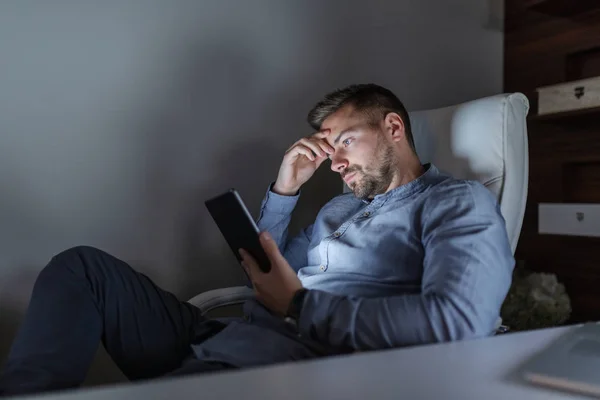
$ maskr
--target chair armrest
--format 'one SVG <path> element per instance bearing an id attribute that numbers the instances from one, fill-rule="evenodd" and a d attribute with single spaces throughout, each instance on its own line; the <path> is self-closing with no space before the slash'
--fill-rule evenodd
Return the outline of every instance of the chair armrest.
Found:
<path id="1" fill-rule="evenodd" d="M 231 305 L 240 304 L 250 299 L 254 298 L 254 290 L 245 286 L 236 286 L 238 287 L 233 287 L 210 290 L 200 294 L 187 301 L 189 303 L 199 308 L 203 314 L 216 308 Z"/>
<path id="2" fill-rule="evenodd" d="M 503 321 L 501 317 L 498 317 L 495 324 L 494 335 L 507 333 L 508 332 L 510 331 L 510 327 L 502 324 Z"/>
<path id="3" fill-rule="evenodd" d="M 204 314 L 216 308 L 244 303 L 246 301 L 254 298 L 254 290 L 243 285 L 234 287 L 223 288 L 206 291 L 188 300 L 189 303 L 199 308 L 203 314 Z M 500 334 L 508 332 L 510 329 L 508 326 L 502 325 L 502 318 L 497 318 L 494 334 Z"/>

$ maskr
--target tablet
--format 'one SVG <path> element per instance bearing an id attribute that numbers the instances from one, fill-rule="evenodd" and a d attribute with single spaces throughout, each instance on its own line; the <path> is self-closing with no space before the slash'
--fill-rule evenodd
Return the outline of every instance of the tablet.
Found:
<path id="1" fill-rule="evenodd" d="M 235 189 L 230 189 L 229 191 L 206 201 L 205 204 L 208 210 L 237 259 L 241 262 L 242 260 L 238 250 L 241 248 L 247 251 L 257 262 L 261 270 L 266 273 L 270 271 L 271 265 L 260 243 L 259 236 L 259 229 L 239 194 Z"/>

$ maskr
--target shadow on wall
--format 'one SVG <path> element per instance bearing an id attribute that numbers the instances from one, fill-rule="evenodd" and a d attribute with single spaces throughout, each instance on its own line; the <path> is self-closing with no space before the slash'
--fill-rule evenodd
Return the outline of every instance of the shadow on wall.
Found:
<path id="1" fill-rule="evenodd" d="M 187 299 L 207 289 L 243 284 L 244 276 L 238 264 L 212 219 L 202 204 L 206 198 L 223 192 L 235 186 L 247 203 L 254 217 L 258 217 L 262 197 L 249 197 L 244 194 L 256 192 L 257 188 L 261 196 L 265 193 L 271 180 L 275 180 L 283 150 L 262 142 L 251 141 L 237 145 L 223 155 L 222 162 L 216 165 L 215 180 L 199 189 L 189 206 L 185 220 L 184 235 L 180 240 L 182 260 L 178 265 L 181 275 L 187 278 L 179 283 L 180 291 Z M 293 220 L 289 228 L 289 234 L 293 235 L 300 229 L 311 223 L 320 207 L 341 191 L 340 179 L 327 169 L 327 162 L 302 189 L 302 197 L 294 213 Z M 209 287 L 205 280 L 213 268 L 216 276 L 223 278 L 211 280 Z M 207 245 L 207 237 L 211 238 L 210 243 L 217 244 L 212 246 Z M 229 273 L 223 274 L 225 267 Z"/>
<path id="2" fill-rule="evenodd" d="M 302 135 L 311 134 L 310 128 L 304 119 L 308 109 L 297 101 L 307 89 L 296 82 L 276 87 L 275 91 L 261 85 L 265 80 L 265 69 L 250 48 L 245 48 L 239 43 L 224 42 L 210 44 L 206 49 L 192 51 L 198 57 L 192 60 L 187 76 L 183 74 L 178 97 L 166 104 L 152 124 L 149 136 L 146 194 L 147 201 L 144 219 L 148 218 L 174 228 L 172 248 L 176 249 L 177 264 L 168 266 L 168 277 L 164 277 L 184 300 L 204 290 L 242 284 L 244 276 L 234 257 L 204 206 L 204 201 L 233 187 L 239 191 L 252 213 L 257 218 L 261 200 L 269 183 L 275 179 L 285 150 Z M 338 175 L 328 171 L 327 162 L 305 188 L 291 230 L 296 230 L 314 217 L 319 207 L 342 190 Z M 299 115 L 298 120 L 290 121 L 289 115 Z"/>
<path id="3" fill-rule="evenodd" d="M 36 268 L 32 266 L 25 266 L 20 269 L 8 279 L 4 282 L 0 282 L 0 369 L 3 364 L 3 356 L 8 353 L 12 339 L 16 333 L 23 315 L 16 310 L 23 310 L 28 301 L 32 289 L 30 283 L 34 281 L 38 273 Z M 11 297 L 10 292 L 19 293 L 24 295 L 18 298 Z"/>
<path id="4" fill-rule="evenodd" d="M 213 180 L 200 188 L 186 201 L 180 228 L 181 232 L 175 233 L 179 240 L 177 244 L 180 261 L 170 267 L 169 272 L 181 278 L 175 283 L 182 299 L 190 298 L 209 288 L 243 284 L 244 275 L 204 206 L 204 200 L 233 186 L 242 194 L 250 193 L 258 187 L 266 189 L 271 176 L 276 176 L 281 154 L 273 146 L 257 141 L 250 141 L 238 143 L 228 151 L 224 151 L 220 162 L 215 165 Z M 316 214 L 316 210 L 332 197 L 341 192 L 340 178 L 327 169 L 329 163 L 325 163 L 303 190 L 303 197 L 296 211 L 290 231 L 295 231 L 304 225 L 301 221 L 311 220 Z M 104 349 L 99 348 L 85 383 L 86 387 L 118 383 L 126 380 Z M 251 210 L 258 210 L 261 198 L 248 198 L 246 202 Z M 206 277 L 216 277 L 207 286 Z M 229 273 L 223 274 L 225 268 Z M 225 280 L 218 279 L 225 276 Z"/>
<path id="5" fill-rule="evenodd" d="M 9 301 L 0 298 L 0 354 L 4 355 L 8 355 L 12 339 L 16 334 L 22 316 L 14 310 L 19 309 Z M 4 363 L 2 358 L 0 358 L 0 369 Z"/>
<path id="6" fill-rule="evenodd" d="M 330 90 L 350 83 L 347 78 L 361 79 L 364 75 L 360 70 L 360 49 L 344 36 L 337 37 L 334 30 L 330 36 L 319 37 L 318 47 L 306 62 L 323 57 L 323 64 L 318 68 L 319 74 L 312 68 L 279 72 L 277 76 L 269 76 L 271 61 L 254 51 L 253 44 L 217 35 L 208 43 L 195 43 L 170 60 L 177 81 L 158 96 L 153 107 L 142 111 L 138 127 L 142 131 L 141 152 L 146 155 L 145 178 L 141 183 L 143 194 L 137 214 L 141 235 L 121 246 L 137 246 L 127 254 L 148 254 L 152 256 L 132 262 L 132 266 L 156 280 L 161 286 L 185 299 L 207 289 L 242 284 L 244 275 L 204 206 L 203 201 L 232 187 L 239 190 L 250 209 L 257 215 L 259 206 L 268 184 L 275 179 L 284 152 L 295 140 L 312 132 L 304 120 L 308 110 L 318 99 L 304 100 L 308 94 L 315 93 L 319 96 Z M 341 192 L 342 185 L 338 175 L 330 171 L 328 161 L 305 187 L 291 227 L 292 232 L 311 222 L 319 208 L 332 197 Z M 8 304 L 0 319 L 0 358 L 4 358 L 22 316 L 23 304 Z M 121 376 L 102 350 L 92 366 L 87 383 L 96 384 L 118 381 Z M 21 281 L 28 287 L 20 292 L 28 294 L 35 279 L 33 275 L 14 278 L 4 284 L 12 286 Z M 333 49 L 346 57 L 332 57 Z M 41 266 L 25 270 L 39 273 Z M 109 253 L 120 249 L 105 248 Z"/>

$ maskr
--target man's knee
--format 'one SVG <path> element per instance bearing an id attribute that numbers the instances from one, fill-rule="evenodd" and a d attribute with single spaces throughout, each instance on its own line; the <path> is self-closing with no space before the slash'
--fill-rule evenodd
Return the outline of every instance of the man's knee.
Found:
<path id="1" fill-rule="evenodd" d="M 82 276 L 86 275 L 85 272 L 99 263 L 93 262 L 93 260 L 97 260 L 99 257 L 103 257 L 107 254 L 96 248 L 89 246 L 76 246 L 63 251 L 54 256 L 46 266 L 40 273 L 38 279 L 53 278 L 67 273 Z"/>
<path id="2" fill-rule="evenodd" d="M 72 247 L 57 254 L 52 258 L 86 258 L 92 256 L 96 256 L 106 254 L 105 252 L 94 247 L 90 246 L 82 245 Z"/>

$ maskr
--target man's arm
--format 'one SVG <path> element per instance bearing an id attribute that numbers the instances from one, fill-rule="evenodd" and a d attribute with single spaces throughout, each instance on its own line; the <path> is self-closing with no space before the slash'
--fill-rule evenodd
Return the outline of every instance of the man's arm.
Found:
<path id="1" fill-rule="evenodd" d="M 304 230 L 296 237 L 288 242 L 288 226 L 291 219 L 292 212 L 298 200 L 300 188 L 312 177 L 315 172 L 335 149 L 327 143 L 326 137 L 330 134 L 330 130 L 326 129 L 315 133 L 308 137 L 302 138 L 295 143 L 286 151 L 281 164 L 276 181 L 270 187 L 262 203 L 260 214 L 257 224 L 261 232 L 268 231 L 277 244 L 280 252 L 284 253 L 290 264 L 295 271 L 307 264 L 307 252 L 312 231 L 312 226 Z"/>
<path id="2" fill-rule="evenodd" d="M 272 185 L 271 185 L 261 205 L 260 213 L 257 224 L 261 232 L 268 231 L 291 266 L 296 272 L 307 264 L 307 255 L 312 229 L 312 225 L 304 229 L 297 235 L 288 241 L 288 227 L 291 220 L 292 213 L 296 205 L 299 198 L 299 193 L 292 196 L 288 196 L 280 195 L 272 191 Z"/>
<path id="3" fill-rule="evenodd" d="M 466 183 L 467 187 L 453 188 L 436 199 L 441 199 L 438 204 L 431 204 L 426 207 L 422 229 L 422 238 L 425 251 L 421 294 L 376 298 L 363 298 L 348 296 L 339 296 L 316 290 L 310 290 L 305 296 L 299 319 L 300 334 L 331 346 L 359 350 L 377 349 L 486 336 L 492 332 L 502 304 L 510 286 L 514 261 L 508 241 L 504 221 L 495 200 L 490 192 L 481 185 Z"/>

